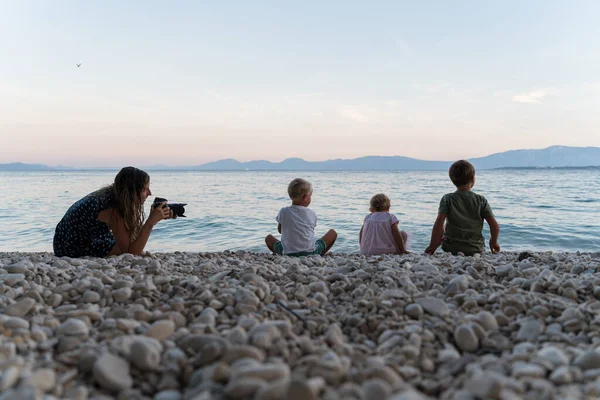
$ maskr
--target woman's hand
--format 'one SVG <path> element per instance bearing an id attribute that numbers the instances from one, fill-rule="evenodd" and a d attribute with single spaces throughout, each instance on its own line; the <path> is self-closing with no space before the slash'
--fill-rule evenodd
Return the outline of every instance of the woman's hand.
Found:
<path id="1" fill-rule="evenodd" d="M 170 208 L 166 206 L 167 202 L 164 202 L 159 205 L 151 209 L 150 215 L 148 219 L 152 225 L 156 225 L 159 221 L 165 219 L 169 219 L 173 217 L 173 214 Z"/>

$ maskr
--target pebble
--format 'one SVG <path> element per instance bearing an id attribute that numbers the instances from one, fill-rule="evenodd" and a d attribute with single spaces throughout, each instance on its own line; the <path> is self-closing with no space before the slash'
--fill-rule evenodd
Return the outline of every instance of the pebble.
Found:
<path id="1" fill-rule="evenodd" d="M 516 341 L 525 341 L 529 342 L 537 340 L 538 336 L 543 332 L 543 325 L 536 319 L 529 319 L 521 323 L 519 330 L 516 335 Z"/>
<path id="2" fill-rule="evenodd" d="M 9 366 L 2 371 L 2 375 L 0 377 L 0 393 L 2 393 L 9 389 L 13 387 L 20 377 L 21 371 L 19 367 L 13 366 Z"/>
<path id="3" fill-rule="evenodd" d="M 485 371 L 487 372 L 478 371 L 466 382 L 465 387 L 469 393 L 479 399 L 498 398 L 504 386 L 502 377 L 497 375 L 496 373 Z"/>
<path id="4" fill-rule="evenodd" d="M 588 254 L 531 253 L 520 261 L 518 253 L 506 252 L 470 257 L 439 253 L 432 257 L 415 254 L 368 257 L 332 254 L 325 257 L 292 258 L 247 252 L 199 253 L 177 252 L 81 259 L 57 258 L 48 253 L 0 253 L 0 398 L 28 398 L 198 400 L 215 398 L 292 399 L 352 399 L 383 398 L 400 400 L 449 399 L 478 399 L 597 398 L 600 394 L 600 261 Z"/>
<path id="5" fill-rule="evenodd" d="M 99 293 L 92 291 L 86 291 L 83 296 L 83 301 L 86 303 L 96 303 L 100 301 L 101 297 Z"/>
<path id="6" fill-rule="evenodd" d="M 422 305 L 416 304 L 410 304 L 405 307 L 405 313 L 414 319 L 418 319 L 422 317 L 424 313 L 423 307 L 420 306 Z"/>
<path id="7" fill-rule="evenodd" d="M 27 378 L 27 384 L 31 385 L 43 393 L 51 391 L 54 387 L 56 383 L 56 375 L 54 369 L 45 368 L 36 370 L 32 375 Z"/>
<path id="8" fill-rule="evenodd" d="M 132 289 L 128 287 L 123 287 L 112 292 L 113 297 L 116 302 L 123 303 L 130 299 L 130 298 L 132 294 Z"/>
<path id="9" fill-rule="evenodd" d="M 454 338 L 455 342 L 459 349 L 468 352 L 473 352 L 479 348 L 479 340 L 472 328 L 470 324 L 464 324 L 457 327 L 454 332 Z"/>
<path id="10" fill-rule="evenodd" d="M 537 355 L 551 362 L 554 367 L 558 367 L 566 365 L 569 365 L 569 360 L 568 356 L 564 352 L 564 351 L 557 347 L 553 346 L 547 346 L 538 351 Z"/>
<path id="11" fill-rule="evenodd" d="M 7 315 L 17 317 L 23 317 L 29 313 L 32 310 L 36 303 L 34 299 L 27 297 L 14 304 L 9 305 L 4 312 Z"/>
<path id="12" fill-rule="evenodd" d="M 166 390 L 159 392 L 154 395 L 153 400 L 181 400 L 181 395 L 179 391 L 175 390 Z"/>
<path id="13" fill-rule="evenodd" d="M 491 312 L 487 311 L 482 311 L 477 314 L 477 320 L 484 329 L 489 332 L 497 331 L 499 327 L 498 323 L 495 316 Z"/>
<path id="14" fill-rule="evenodd" d="M 166 319 L 168 320 L 160 320 L 153 323 L 150 327 L 145 333 L 145 335 L 154 338 L 158 340 L 164 340 L 170 337 L 175 331 L 175 324 L 173 321 Z"/>
<path id="15" fill-rule="evenodd" d="M 145 337 L 140 337 L 131 343 L 130 354 L 130 360 L 133 365 L 139 369 L 145 371 L 157 369 L 161 360 L 162 346 L 160 342 L 153 338 Z"/>
<path id="16" fill-rule="evenodd" d="M 94 380 L 103 388 L 110 392 L 118 392 L 132 387 L 133 381 L 130 375 L 129 364 L 123 359 L 109 353 L 105 353 L 98 358 L 94 364 L 93 371 Z"/>
<path id="17" fill-rule="evenodd" d="M 437 298 L 429 297 L 421 298 L 415 300 L 423 308 L 425 312 L 435 316 L 444 316 L 449 315 L 450 311 L 446 303 L 442 300 Z"/>
<path id="18" fill-rule="evenodd" d="M 600 352 L 593 350 L 588 350 L 575 359 L 573 365 L 578 367 L 585 371 L 585 370 L 594 369 L 600 368 Z"/>
<path id="19" fill-rule="evenodd" d="M 68 336 L 83 336 L 87 337 L 89 334 L 89 328 L 83 320 L 75 318 L 68 318 L 65 322 L 61 324 L 57 331 L 58 334 Z"/>

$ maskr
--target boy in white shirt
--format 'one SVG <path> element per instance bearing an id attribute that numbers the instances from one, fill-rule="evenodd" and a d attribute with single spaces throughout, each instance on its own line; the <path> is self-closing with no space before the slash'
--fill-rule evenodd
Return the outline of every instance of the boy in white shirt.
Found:
<path id="1" fill-rule="evenodd" d="M 281 241 L 277 240 L 273 235 L 269 235 L 265 238 L 265 242 L 268 248 L 275 254 L 293 256 L 324 255 L 333 245 L 337 237 L 337 233 L 332 229 L 327 232 L 322 238 L 315 240 L 314 229 L 317 225 L 317 216 L 315 212 L 307 207 L 310 205 L 313 191 L 312 186 L 308 181 L 300 178 L 295 178 L 288 186 L 288 194 L 292 202 L 291 206 L 282 208 L 275 219 L 278 223 L 278 232 L 281 233 Z"/>

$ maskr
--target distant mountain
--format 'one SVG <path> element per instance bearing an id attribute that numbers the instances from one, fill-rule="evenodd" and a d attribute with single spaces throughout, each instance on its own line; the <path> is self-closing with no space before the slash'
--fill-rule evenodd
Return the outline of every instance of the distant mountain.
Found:
<path id="1" fill-rule="evenodd" d="M 278 163 L 274 163 L 267 161 L 252 161 L 243 163 L 232 159 L 223 160 L 186 168 L 197 170 L 300 170 L 304 171 L 327 170 L 353 170 L 357 171 L 380 170 L 447 170 L 453 161 L 429 161 L 400 156 L 368 156 L 354 159 L 339 159 L 316 162 L 311 162 L 298 158 L 290 158 Z M 544 149 L 531 149 L 513 150 L 470 159 L 478 170 L 505 168 L 547 168 L 600 166 L 600 147 L 580 147 L 552 146 Z"/>
<path id="2" fill-rule="evenodd" d="M 11 163 L 0 164 L 0 170 L 3 171 L 43 171 L 54 170 L 54 168 L 46 165 L 40 164 L 28 164 L 17 162 Z"/>
<path id="3" fill-rule="evenodd" d="M 600 148 L 596 147 L 582 147 L 553 146 L 543 149 L 533 149 L 513 150 L 494 154 L 483 157 L 470 159 L 471 162 L 479 169 L 512 168 L 532 168 L 580 167 L 595 166 L 600 166 Z"/>
<path id="4" fill-rule="evenodd" d="M 300 171 L 353 170 L 357 171 L 374 170 L 436 170 L 447 169 L 451 163 L 443 161 L 427 161 L 399 156 L 369 156 L 353 159 L 341 159 L 313 162 L 308 161 L 298 158 L 290 158 L 278 163 L 261 160 L 242 163 L 231 159 L 218 161 L 193 167 L 194 170 L 275 170 Z"/>
<path id="5" fill-rule="evenodd" d="M 368 156 L 354 159 L 338 159 L 313 162 L 304 160 L 300 158 L 290 158 L 280 162 L 272 162 L 263 160 L 240 162 L 234 159 L 226 159 L 195 166 L 181 166 L 177 167 L 157 166 L 147 167 L 148 170 L 187 170 L 210 171 L 274 170 L 285 171 L 366 171 L 397 170 L 447 170 L 453 161 L 429 161 L 400 156 Z M 513 150 L 470 159 L 478 170 L 506 168 L 548 168 L 600 166 L 600 147 L 582 147 L 552 146 L 544 149 L 529 149 Z M 0 171 L 37 171 L 74 169 L 71 167 L 51 167 L 40 164 L 9 163 L 0 165 Z"/>

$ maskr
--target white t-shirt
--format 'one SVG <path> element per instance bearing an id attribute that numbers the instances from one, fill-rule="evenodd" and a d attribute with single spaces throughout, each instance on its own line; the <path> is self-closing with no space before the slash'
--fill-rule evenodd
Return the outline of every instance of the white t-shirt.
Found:
<path id="1" fill-rule="evenodd" d="M 373 212 L 365 217 L 362 234 L 362 238 L 360 242 L 360 251 L 362 255 L 397 254 L 398 252 L 392 232 L 392 225 L 399 222 L 395 215 L 387 212 Z"/>
<path id="2" fill-rule="evenodd" d="M 315 240 L 314 229 L 317 225 L 317 216 L 315 212 L 307 207 L 296 205 L 282 208 L 277 215 L 276 220 L 282 226 L 281 237 L 283 252 L 285 254 L 304 252 L 312 252 L 316 249 Z"/>

